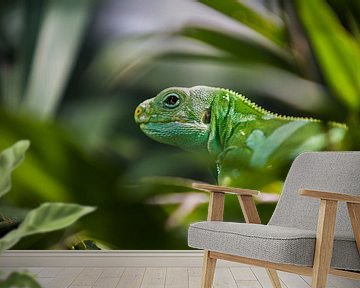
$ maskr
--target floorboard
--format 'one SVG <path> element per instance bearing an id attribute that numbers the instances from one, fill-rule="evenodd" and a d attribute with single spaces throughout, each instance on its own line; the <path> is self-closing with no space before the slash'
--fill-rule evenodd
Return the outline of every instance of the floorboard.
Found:
<path id="1" fill-rule="evenodd" d="M 284 284 L 289 288 L 310 288 L 310 286 L 303 278 L 298 275 L 284 272 L 278 272 L 279 276 L 279 277 Z"/>
<path id="2" fill-rule="evenodd" d="M 217 268 L 215 272 L 214 283 L 214 288 L 237 288 L 237 285 L 235 280 L 229 268 L 221 267 L 219 268 Z"/>
<path id="3" fill-rule="evenodd" d="M 188 278 L 189 288 L 198 288 L 200 287 L 201 279 L 201 268 L 188 268 Z"/>
<path id="4" fill-rule="evenodd" d="M 255 267 L 251 267 L 251 269 L 256 277 L 262 288 L 273 288 L 272 284 L 265 269 L 263 268 Z M 281 283 L 283 288 L 288 288 L 283 282 L 280 278 Z"/>
<path id="5" fill-rule="evenodd" d="M 124 287 L 131 288 L 140 288 L 145 272 L 145 268 L 139 268 L 129 267 L 131 268 L 126 268 L 124 272 L 121 276 L 116 288 L 126 288 Z"/>
<path id="6" fill-rule="evenodd" d="M 156 268 L 150 267 L 146 269 L 141 286 L 141 288 L 161 288 L 165 287 L 166 268 Z"/>
<path id="7" fill-rule="evenodd" d="M 176 267 L 168 267 L 166 271 L 166 276 L 165 287 L 170 288 L 188 288 L 189 284 L 188 268 Z"/>

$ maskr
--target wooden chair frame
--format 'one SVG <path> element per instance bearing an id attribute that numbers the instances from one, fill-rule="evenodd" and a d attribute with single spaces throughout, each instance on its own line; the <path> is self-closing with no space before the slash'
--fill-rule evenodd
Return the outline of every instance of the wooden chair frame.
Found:
<path id="1" fill-rule="evenodd" d="M 201 288 L 211 288 L 212 286 L 217 259 L 221 259 L 266 268 L 267 273 L 274 288 L 281 288 L 281 284 L 276 270 L 299 274 L 301 275 L 312 276 L 312 288 L 325 288 L 328 275 L 329 274 L 360 280 L 360 272 L 355 272 L 330 268 L 333 247 L 334 233 L 336 219 L 337 203 L 340 201 L 346 202 L 358 250 L 360 255 L 360 196 L 356 196 L 336 193 L 304 189 L 300 189 L 299 194 L 305 196 L 314 197 L 320 200 L 314 258 L 313 266 L 304 266 L 289 264 L 283 264 L 237 256 L 228 254 L 205 250 L 203 258 L 203 268 L 202 273 Z M 260 219 L 253 198 L 254 195 L 258 195 L 260 191 L 245 189 L 225 187 L 200 183 L 193 183 L 193 188 L 199 189 L 205 191 L 210 192 L 210 196 L 207 221 L 223 221 L 224 205 L 225 194 L 236 194 L 238 198 L 246 223 L 261 224 Z"/>

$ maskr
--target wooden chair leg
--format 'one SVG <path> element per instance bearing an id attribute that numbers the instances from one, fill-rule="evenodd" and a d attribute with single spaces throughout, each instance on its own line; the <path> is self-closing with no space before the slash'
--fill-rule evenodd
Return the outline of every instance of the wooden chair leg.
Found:
<path id="1" fill-rule="evenodd" d="M 356 243 L 359 254 L 360 256 L 360 204 L 352 203 L 347 203 L 347 205 L 351 222 Z"/>
<path id="2" fill-rule="evenodd" d="M 215 271 L 216 263 L 217 259 L 215 258 L 211 258 L 210 256 L 210 252 L 206 250 L 204 251 L 203 262 L 202 275 L 201 284 L 201 288 L 210 288 L 212 287 Z"/>
<path id="3" fill-rule="evenodd" d="M 272 284 L 273 288 L 281 288 L 281 285 L 280 280 L 278 276 L 277 271 L 272 269 L 266 269 L 268 275 Z"/>
<path id="4" fill-rule="evenodd" d="M 330 267 L 332 257 L 334 232 L 336 217 L 337 205 L 337 201 L 327 200 L 321 200 L 320 205 L 316 238 L 316 245 L 315 250 L 313 270 L 312 281 L 312 288 L 325 288 Z"/>
<path id="5" fill-rule="evenodd" d="M 261 222 L 260 218 L 253 199 L 252 196 L 246 195 L 238 195 L 238 198 L 246 223 L 260 224 Z M 281 288 L 281 284 L 278 276 L 276 270 L 270 269 L 266 269 L 267 273 L 274 288 Z"/>
<path id="6" fill-rule="evenodd" d="M 211 192 L 210 195 L 207 221 L 223 221 L 225 193 Z M 210 258 L 210 251 L 204 250 L 203 262 L 202 275 L 201 284 L 201 288 L 211 288 L 212 286 L 215 271 L 216 263 L 217 258 Z"/>

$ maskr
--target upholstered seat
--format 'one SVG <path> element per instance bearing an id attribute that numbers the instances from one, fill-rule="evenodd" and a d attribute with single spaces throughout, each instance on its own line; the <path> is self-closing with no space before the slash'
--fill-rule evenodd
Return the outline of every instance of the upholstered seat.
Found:
<path id="1" fill-rule="evenodd" d="M 285 264 L 293 264 L 307 266 L 312 266 L 314 257 L 316 231 L 307 230 L 270 225 L 251 224 L 213 221 L 197 222 L 190 225 L 188 236 L 188 242 L 190 247 L 209 250 L 233 255 Z M 345 237 L 335 235 L 333 253 L 331 267 L 336 268 L 349 270 L 360 271 L 360 259 L 354 238 L 352 237 Z"/>

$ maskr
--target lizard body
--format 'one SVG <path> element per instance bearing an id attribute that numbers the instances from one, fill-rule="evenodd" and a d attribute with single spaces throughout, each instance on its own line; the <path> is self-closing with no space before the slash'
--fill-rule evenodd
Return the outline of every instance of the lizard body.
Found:
<path id="1" fill-rule="evenodd" d="M 135 109 L 135 120 L 146 135 L 160 142 L 177 146 L 185 150 L 207 153 L 213 159 L 217 166 L 218 181 L 220 185 L 254 187 L 252 175 L 263 175 L 255 183 L 260 187 L 279 177 L 276 173 L 282 165 L 286 165 L 301 152 L 307 151 L 330 150 L 339 150 L 347 129 L 346 125 L 333 122 L 327 123 L 314 119 L 297 117 L 281 116 L 266 110 L 260 107 L 245 97 L 237 93 L 226 89 L 203 86 L 197 86 L 190 88 L 184 88 L 174 87 L 163 90 L 156 97 L 146 100 Z"/>

